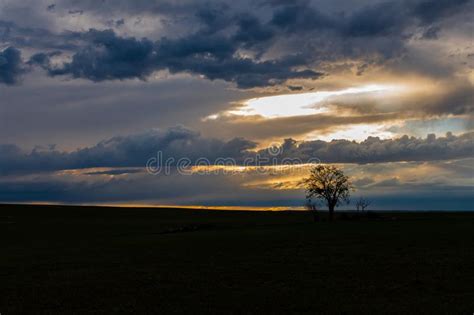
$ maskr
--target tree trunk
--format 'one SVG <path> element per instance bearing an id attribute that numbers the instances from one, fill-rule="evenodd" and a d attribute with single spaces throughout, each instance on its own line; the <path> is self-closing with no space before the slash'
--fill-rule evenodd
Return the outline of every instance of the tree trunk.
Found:
<path id="1" fill-rule="evenodd" d="M 329 207 L 329 219 L 331 222 L 334 218 L 334 207 L 335 209 L 334 205 L 330 204 L 329 203 L 328 209 Z"/>

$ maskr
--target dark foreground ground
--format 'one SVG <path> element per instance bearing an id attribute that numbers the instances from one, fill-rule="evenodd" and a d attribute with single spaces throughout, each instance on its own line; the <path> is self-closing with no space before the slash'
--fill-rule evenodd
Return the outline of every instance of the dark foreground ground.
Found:
<path id="1" fill-rule="evenodd" d="M 48 314 L 87 313 L 233 313 L 317 313 L 352 314 L 391 313 L 404 314 L 421 313 L 472 314 L 474 310 L 474 213 L 400 213 L 384 214 L 379 218 L 313 223 L 310 214 L 301 212 L 232 212 L 192 210 L 41 206 L 5 206 L 0 206 L 0 313 L 4 315 L 20 313 Z"/>

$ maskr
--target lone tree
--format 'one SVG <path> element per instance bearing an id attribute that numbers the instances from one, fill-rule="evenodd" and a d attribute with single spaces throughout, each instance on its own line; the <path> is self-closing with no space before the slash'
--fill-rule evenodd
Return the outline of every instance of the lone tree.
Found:
<path id="1" fill-rule="evenodd" d="M 370 201 L 362 197 L 360 197 L 356 204 L 357 211 L 361 211 L 359 210 L 365 211 L 365 210 L 371 203 Z"/>
<path id="2" fill-rule="evenodd" d="M 349 203 L 350 191 L 352 189 L 352 185 L 349 180 L 348 176 L 344 175 L 343 171 L 334 166 L 328 165 L 315 165 L 310 171 L 310 176 L 304 179 L 304 183 L 306 191 L 306 199 L 314 198 L 322 200 L 325 202 L 329 210 L 329 217 L 331 221 L 334 216 L 334 209 L 342 203 Z"/>

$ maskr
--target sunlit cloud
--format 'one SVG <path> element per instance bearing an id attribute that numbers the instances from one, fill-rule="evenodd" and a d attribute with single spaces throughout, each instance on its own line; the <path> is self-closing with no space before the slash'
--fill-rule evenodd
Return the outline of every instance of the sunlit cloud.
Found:
<path id="1" fill-rule="evenodd" d="M 390 103 L 404 95 L 408 95 L 416 89 L 400 83 L 394 84 L 369 84 L 337 90 L 302 93 L 283 94 L 254 98 L 241 102 L 238 106 L 224 112 L 215 113 L 206 117 L 203 121 L 221 123 L 227 121 L 233 122 L 236 126 L 254 123 L 263 126 L 267 125 L 269 129 L 279 128 L 274 126 L 277 120 L 279 125 L 285 124 L 283 120 L 293 120 L 295 124 L 291 129 L 293 133 L 287 135 L 301 140 L 321 140 L 330 141 L 336 139 L 344 139 L 361 141 L 371 136 L 383 139 L 393 138 L 396 134 L 389 128 L 402 122 L 400 117 L 381 108 L 371 112 L 366 106 L 369 102 L 385 107 L 384 102 Z M 298 128 L 302 126 L 307 130 L 298 133 Z M 262 134 L 257 132 L 251 132 L 255 137 Z M 287 126 L 282 126 L 279 130 L 283 130 Z M 242 127 L 242 133 L 246 128 Z"/>
<path id="2" fill-rule="evenodd" d="M 338 128 L 335 126 L 334 130 L 327 133 L 321 134 L 320 132 L 316 132 L 308 133 L 305 140 L 316 140 L 330 141 L 336 139 L 343 139 L 357 141 L 362 141 L 370 137 L 378 137 L 382 139 L 388 139 L 393 138 L 396 134 L 387 129 L 387 126 L 384 124 L 361 124 L 357 125 L 346 125 Z"/>
<path id="3" fill-rule="evenodd" d="M 383 85 L 373 84 L 364 86 L 349 88 L 337 91 L 323 91 L 303 93 L 279 95 L 253 98 L 243 102 L 242 106 L 234 110 L 229 110 L 226 114 L 242 116 L 249 116 L 258 115 L 265 118 L 272 118 L 311 115 L 322 113 L 327 113 L 331 110 L 321 103 L 331 97 L 353 94 L 370 93 L 375 93 L 393 91 L 402 89 L 402 86 L 392 85 Z M 213 115 L 208 118 L 216 118 L 219 116 Z"/>

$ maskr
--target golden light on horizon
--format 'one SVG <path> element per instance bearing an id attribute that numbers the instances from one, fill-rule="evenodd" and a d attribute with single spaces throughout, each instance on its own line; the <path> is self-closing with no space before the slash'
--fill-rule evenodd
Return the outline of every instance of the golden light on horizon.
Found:
<path id="1" fill-rule="evenodd" d="M 293 173 L 297 172 L 298 173 L 304 172 L 314 164 L 307 163 L 302 163 L 300 164 L 294 164 L 288 165 L 284 164 L 272 165 L 249 165 L 245 166 L 241 165 L 204 165 L 194 166 L 190 167 L 189 172 L 191 174 L 220 174 L 218 173 L 227 174 L 234 174 L 255 173 L 270 174 Z"/>

